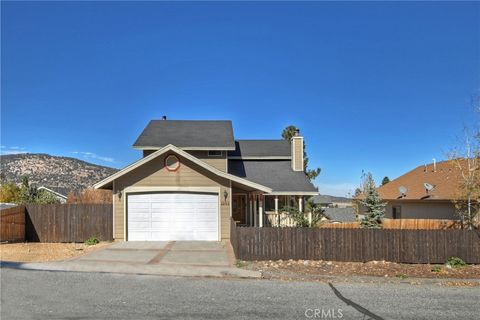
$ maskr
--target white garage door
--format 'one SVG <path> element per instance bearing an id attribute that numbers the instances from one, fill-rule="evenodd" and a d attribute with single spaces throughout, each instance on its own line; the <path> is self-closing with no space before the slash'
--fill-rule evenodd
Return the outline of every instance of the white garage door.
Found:
<path id="1" fill-rule="evenodd" d="M 128 205 L 127 217 L 128 225 L 128 241 L 154 241 L 177 240 L 197 240 L 218 241 L 218 195 L 214 194 L 178 193 L 153 193 L 151 194 L 134 194 L 128 195 L 127 201 Z"/>

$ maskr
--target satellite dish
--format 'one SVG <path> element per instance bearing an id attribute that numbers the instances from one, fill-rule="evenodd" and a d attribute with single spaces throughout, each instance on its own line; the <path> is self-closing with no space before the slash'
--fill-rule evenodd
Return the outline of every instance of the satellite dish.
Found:
<path id="1" fill-rule="evenodd" d="M 405 196 L 407 192 L 407 188 L 406 187 L 402 185 L 403 186 L 399 186 L 398 189 L 401 195 L 404 196 Z"/>
<path id="2" fill-rule="evenodd" d="M 434 186 L 428 183 L 424 183 L 424 186 L 427 191 L 427 192 L 433 190 L 434 188 Z"/>

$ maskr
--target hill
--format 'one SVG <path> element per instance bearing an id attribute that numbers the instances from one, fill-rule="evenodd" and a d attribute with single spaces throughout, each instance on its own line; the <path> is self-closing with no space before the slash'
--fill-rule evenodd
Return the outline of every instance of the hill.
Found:
<path id="1" fill-rule="evenodd" d="M 20 184 L 23 176 L 28 176 L 31 185 L 63 188 L 72 191 L 78 191 L 91 186 L 95 183 L 112 174 L 118 171 L 117 169 L 98 165 L 86 162 L 75 158 L 58 156 L 54 156 L 46 154 L 28 154 L 0 155 L 0 164 L 1 180 Z"/>

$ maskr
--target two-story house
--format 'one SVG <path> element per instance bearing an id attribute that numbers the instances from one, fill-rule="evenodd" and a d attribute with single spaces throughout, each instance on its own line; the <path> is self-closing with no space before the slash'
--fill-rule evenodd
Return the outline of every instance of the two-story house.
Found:
<path id="1" fill-rule="evenodd" d="M 144 157 L 96 184 L 95 188 L 113 190 L 114 238 L 126 240 L 215 240 L 229 239 L 232 220 L 244 225 L 263 227 L 267 222 L 266 214 L 276 213 L 286 205 L 295 205 L 303 210 L 305 197 L 319 194 L 305 175 L 303 161 L 303 138 L 299 133 L 290 140 L 235 140 L 231 121 L 186 121 L 165 119 L 150 121 L 132 147 L 142 151 Z"/>

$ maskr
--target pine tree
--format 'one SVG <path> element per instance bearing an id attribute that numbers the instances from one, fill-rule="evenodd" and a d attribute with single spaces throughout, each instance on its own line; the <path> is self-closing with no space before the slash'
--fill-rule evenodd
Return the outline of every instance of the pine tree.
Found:
<path id="1" fill-rule="evenodd" d="M 381 184 L 382 186 L 390 182 L 390 180 L 388 176 L 385 176 L 383 179 Z"/>
<path id="2" fill-rule="evenodd" d="M 304 155 L 304 170 L 306 175 L 310 181 L 314 180 L 316 178 L 320 175 L 321 171 L 321 169 L 320 168 L 310 169 L 308 168 L 309 160 L 309 159 L 306 152 L 306 147 L 305 142 L 304 140 L 303 146 L 304 152 L 303 157 Z M 281 135 L 284 140 L 291 141 L 292 137 L 295 136 L 295 135 L 297 131 L 297 127 L 293 125 L 289 125 L 291 126 L 288 126 L 283 130 Z"/>
<path id="3" fill-rule="evenodd" d="M 364 198 L 360 201 L 361 205 L 365 208 L 365 217 L 362 219 L 361 224 L 362 228 L 368 228 L 377 229 L 382 228 L 382 221 L 385 215 L 385 209 L 386 203 L 384 203 L 380 197 L 376 188 L 375 182 L 371 173 L 367 173 L 363 175 L 362 187 L 363 191 L 362 191 Z"/>

